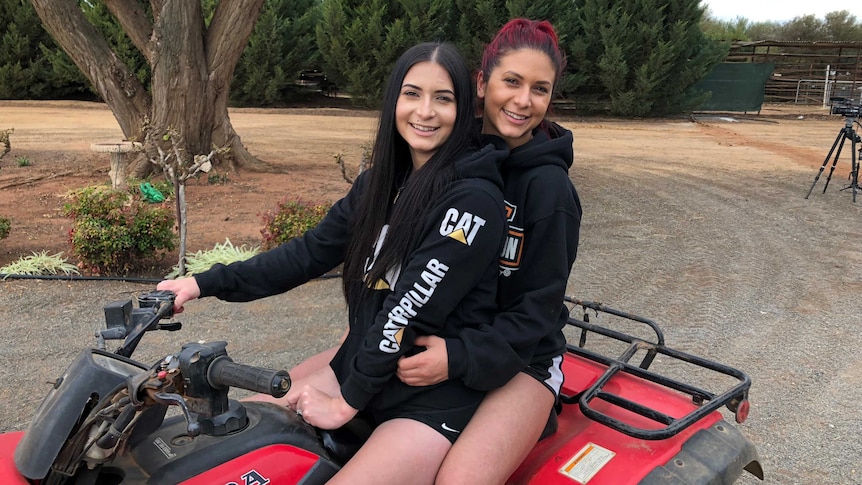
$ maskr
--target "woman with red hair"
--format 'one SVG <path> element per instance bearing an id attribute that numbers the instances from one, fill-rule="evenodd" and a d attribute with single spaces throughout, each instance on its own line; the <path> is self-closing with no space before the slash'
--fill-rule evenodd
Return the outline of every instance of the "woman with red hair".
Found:
<path id="1" fill-rule="evenodd" d="M 565 58 L 559 48 L 556 34 L 550 22 L 515 19 L 504 25 L 484 51 L 481 70 L 476 79 L 482 114 L 482 134 L 501 137 L 512 151 L 501 167 L 509 231 L 501 257 L 497 299 L 499 312 L 492 323 L 462 330 L 456 338 L 422 337 L 415 342 L 428 350 L 400 360 L 398 375 L 407 384 L 418 386 L 435 384 L 447 379 L 460 379 L 470 388 L 490 391 L 447 455 L 437 476 L 436 483 L 503 484 L 541 438 L 556 430 L 555 407 L 563 380 L 561 365 L 566 343 L 562 330 L 569 315 L 562 302 L 578 246 L 581 209 L 579 198 L 567 172 L 573 161 L 572 132 L 546 120 L 555 87 L 565 69 Z"/>

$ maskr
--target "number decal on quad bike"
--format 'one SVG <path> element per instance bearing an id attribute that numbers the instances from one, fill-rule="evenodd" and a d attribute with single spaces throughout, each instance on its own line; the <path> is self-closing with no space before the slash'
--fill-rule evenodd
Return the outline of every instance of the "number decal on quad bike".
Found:
<path id="1" fill-rule="evenodd" d="M 250 471 L 241 476 L 242 483 L 233 482 L 229 482 L 224 485 L 264 485 L 270 483 L 270 480 L 262 476 L 261 474 L 254 470 L 250 470 Z"/>

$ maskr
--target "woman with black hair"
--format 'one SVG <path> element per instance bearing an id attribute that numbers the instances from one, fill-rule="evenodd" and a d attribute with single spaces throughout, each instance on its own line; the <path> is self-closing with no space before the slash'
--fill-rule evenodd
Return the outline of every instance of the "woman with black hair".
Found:
<path id="1" fill-rule="evenodd" d="M 340 427 L 362 410 L 377 426 L 370 439 L 330 483 L 432 483 L 442 460 L 484 396 L 484 392 L 470 389 L 458 379 L 422 387 L 408 386 L 395 377 L 398 359 L 415 352 L 413 342 L 418 335 L 456 336 L 466 325 L 475 327 L 491 322 L 496 311 L 497 258 L 502 247 L 506 226 L 498 165 L 509 153 L 504 144 L 482 146 L 474 128 L 472 91 L 468 67 L 453 46 L 428 42 L 409 49 L 397 60 L 384 94 L 383 106 L 372 155 L 372 168 L 359 176 L 347 196 L 336 203 L 319 225 L 301 237 L 244 262 L 216 266 L 193 277 L 159 283 L 158 288 L 176 292 L 175 311 L 181 312 L 186 301 L 207 295 L 228 301 L 247 301 L 285 292 L 344 263 L 343 288 L 349 311 L 349 331 L 330 364 L 296 382 L 287 402 L 311 424 L 328 430 Z"/>

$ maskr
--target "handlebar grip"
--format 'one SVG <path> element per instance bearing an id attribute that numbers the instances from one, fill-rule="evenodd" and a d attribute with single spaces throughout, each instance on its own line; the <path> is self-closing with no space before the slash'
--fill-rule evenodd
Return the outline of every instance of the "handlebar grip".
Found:
<path id="1" fill-rule="evenodd" d="M 248 365 L 235 363 L 227 357 L 218 357 L 210 366 L 207 373 L 207 379 L 212 386 L 217 388 L 236 387 L 255 392 L 267 394 L 277 398 L 283 397 L 291 387 L 291 380 L 287 371 L 281 370 L 277 371 Z"/>

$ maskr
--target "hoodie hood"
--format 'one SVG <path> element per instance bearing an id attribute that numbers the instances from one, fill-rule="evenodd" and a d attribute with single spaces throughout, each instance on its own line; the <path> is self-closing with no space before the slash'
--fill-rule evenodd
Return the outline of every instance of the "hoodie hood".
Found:
<path id="1" fill-rule="evenodd" d="M 510 153 L 504 142 L 500 138 L 489 137 L 482 139 L 489 143 L 479 150 L 468 154 L 455 162 L 455 168 L 458 178 L 475 178 L 487 180 L 502 190 L 503 186 L 503 180 L 500 171 L 500 166 Z"/>
<path id="2" fill-rule="evenodd" d="M 547 121 L 533 130 L 533 138 L 525 144 L 512 150 L 509 157 L 504 164 L 504 170 L 524 170 L 543 165 L 557 165 L 567 171 L 573 162 L 573 152 L 572 148 L 573 140 L 572 132 L 555 123 Z"/>

